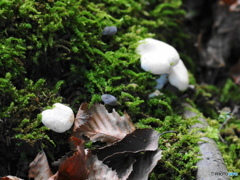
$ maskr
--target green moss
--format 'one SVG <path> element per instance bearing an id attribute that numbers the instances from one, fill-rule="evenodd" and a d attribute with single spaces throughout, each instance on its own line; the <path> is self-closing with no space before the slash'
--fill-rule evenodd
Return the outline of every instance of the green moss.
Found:
<path id="1" fill-rule="evenodd" d="M 223 88 L 221 89 L 220 94 L 220 101 L 225 103 L 230 101 L 237 102 L 240 100 L 240 93 L 239 95 L 240 88 L 237 84 L 232 81 L 234 80 L 228 79 L 225 84 Z"/>
<path id="2" fill-rule="evenodd" d="M 61 102 L 61 97 L 57 96 L 56 92 L 57 93 L 63 81 L 59 81 L 56 86 L 50 89 L 46 88 L 46 82 L 43 78 L 35 82 L 26 78 L 24 79 L 24 83 L 21 88 L 17 88 L 12 81 L 12 77 L 10 73 L 6 73 L 5 78 L 0 78 L 1 95 L 1 104 L 0 117 L 5 121 L 9 121 L 10 125 L 8 132 L 5 136 L 14 135 L 14 137 L 20 138 L 29 141 L 35 141 L 44 138 L 50 139 L 45 132 L 47 128 L 41 126 L 41 118 L 39 117 L 37 118 L 38 113 L 40 113 L 43 108 L 52 104 L 56 102 Z"/>
<path id="3" fill-rule="evenodd" d="M 140 121 L 134 125 L 139 128 L 152 128 L 160 133 L 171 130 L 176 131 L 176 133 L 171 133 L 165 134 L 160 137 L 159 146 L 160 149 L 163 150 L 163 156 L 153 173 L 150 177 L 150 179 L 167 179 L 165 178 L 174 179 L 180 179 L 184 178 L 188 179 L 192 179 L 195 177 L 196 169 L 196 163 L 199 159 L 196 155 L 199 151 L 197 144 L 199 140 L 200 136 L 194 131 L 189 133 L 189 127 L 197 122 L 197 120 L 193 118 L 185 120 L 181 116 L 173 115 L 171 116 L 166 116 L 163 120 L 159 119 L 150 117 L 149 118 L 138 120 Z"/>

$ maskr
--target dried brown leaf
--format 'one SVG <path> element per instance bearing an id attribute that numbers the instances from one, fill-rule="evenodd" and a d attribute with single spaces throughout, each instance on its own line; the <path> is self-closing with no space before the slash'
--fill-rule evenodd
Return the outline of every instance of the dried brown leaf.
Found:
<path id="1" fill-rule="evenodd" d="M 162 151 L 158 149 L 159 150 L 154 151 L 150 151 L 146 152 L 140 156 L 139 156 L 137 160 L 134 164 L 133 170 L 128 179 L 135 180 L 139 180 L 139 179 L 143 180 L 147 180 L 150 173 L 154 168 L 157 164 L 157 162 L 161 159 L 162 155 L 161 156 Z"/>
<path id="2" fill-rule="evenodd" d="M 120 180 L 116 172 L 109 168 L 107 165 L 103 164 L 103 162 L 98 160 L 96 156 L 91 156 L 88 163 L 89 163 L 90 174 L 89 175 L 88 180 Z M 123 180 L 125 179 L 120 179 Z"/>
<path id="3" fill-rule="evenodd" d="M 99 161 L 96 156 L 95 156 L 90 153 L 86 156 L 84 150 L 83 143 L 84 141 L 75 137 L 71 137 L 70 139 L 76 147 L 77 150 L 74 155 L 66 159 L 62 164 L 58 172 L 48 180 L 52 180 L 85 180 L 85 179 L 92 180 L 98 180 L 107 179 L 116 180 L 120 180 L 116 172 L 111 169 L 106 165 L 101 162 L 103 161 Z"/>
<path id="4" fill-rule="evenodd" d="M 235 4 L 237 0 L 222 0 L 225 4 L 230 5 L 234 4 L 234 2 Z"/>
<path id="5" fill-rule="evenodd" d="M 63 156 L 59 159 L 53 162 L 52 165 L 52 166 L 56 166 L 60 167 L 60 166 L 67 158 L 72 156 L 74 152 L 73 151 L 69 151 L 71 152 L 68 152 Z M 74 150 L 76 150 L 76 148 L 74 145 Z"/>
<path id="6" fill-rule="evenodd" d="M 133 124 L 130 120 L 130 118 L 126 113 L 122 116 L 118 116 L 120 115 L 113 109 L 113 113 L 108 113 L 104 106 L 100 104 L 96 104 L 88 108 L 89 104 L 87 103 L 83 103 L 80 107 L 77 114 L 74 124 L 74 136 L 78 137 L 84 135 L 88 137 L 92 142 L 99 141 L 108 143 L 112 143 L 116 141 L 120 140 L 126 136 L 128 134 L 134 131 L 135 129 L 134 125 Z"/>
<path id="7" fill-rule="evenodd" d="M 35 159 L 30 163 L 29 168 L 30 166 L 28 177 L 31 178 L 35 178 L 33 179 L 37 180 L 47 179 L 52 176 L 52 173 L 48 163 L 47 158 L 44 152 L 44 151 L 40 152 L 39 152 Z"/>
<path id="8" fill-rule="evenodd" d="M 133 166 L 136 161 L 136 153 L 133 153 L 126 152 L 122 153 L 116 154 L 110 157 L 103 161 L 103 163 L 107 165 L 109 167 L 117 172 L 119 178 L 122 179 L 127 179 L 130 174 L 131 174 L 133 170 Z"/>
<path id="9" fill-rule="evenodd" d="M 151 129 L 138 129 L 133 132 L 129 134 L 120 141 L 115 143 L 112 145 L 104 148 L 92 150 L 92 153 L 97 155 L 98 159 L 103 161 L 103 163 L 107 165 L 111 168 L 117 172 L 119 178 L 123 179 L 127 178 L 132 172 L 137 157 L 138 160 L 139 152 L 152 151 L 153 151 L 157 150 L 158 146 L 158 141 L 160 134 L 157 132 Z"/>
<path id="10" fill-rule="evenodd" d="M 121 154 L 125 152 L 138 153 L 136 152 L 147 151 L 155 151 L 158 147 L 158 141 L 160 134 L 154 130 L 152 129 L 136 129 L 135 131 L 129 134 L 124 138 L 121 141 L 117 142 L 110 146 L 105 147 L 101 149 L 97 149 L 92 151 L 93 154 L 97 154 L 99 160 L 104 160 L 116 154 Z"/>
<path id="11" fill-rule="evenodd" d="M 88 168 L 87 167 L 87 158 L 85 155 L 84 148 L 84 144 L 83 146 L 84 141 L 83 140 L 72 137 L 72 140 L 77 147 L 77 151 L 70 157 L 65 160 L 61 165 L 58 172 L 57 176 L 57 180 L 83 180 L 87 179 L 89 172 Z"/>

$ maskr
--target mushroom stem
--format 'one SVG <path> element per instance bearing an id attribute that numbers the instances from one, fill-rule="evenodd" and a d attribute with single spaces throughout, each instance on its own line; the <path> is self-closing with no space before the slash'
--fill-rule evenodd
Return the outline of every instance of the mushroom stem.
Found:
<path id="1" fill-rule="evenodd" d="M 168 81 L 168 76 L 170 75 L 166 74 L 161 74 L 163 75 L 159 75 L 161 76 L 157 79 L 156 80 L 157 84 L 155 88 L 155 89 L 159 89 L 159 90 L 163 88 L 167 83 Z"/>

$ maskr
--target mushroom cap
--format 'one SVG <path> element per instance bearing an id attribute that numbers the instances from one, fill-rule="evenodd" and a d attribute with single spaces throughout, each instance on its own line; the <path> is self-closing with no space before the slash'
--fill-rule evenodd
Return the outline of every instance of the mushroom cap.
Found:
<path id="1" fill-rule="evenodd" d="M 169 80 L 170 84 L 176 87 L 181 91 L 186 90 L 189 84 L 189 79 L 188 72 L 182 60 L 180 59 L 179 63 L 175 66 L 172 69 L 170 74 L 169 75 Z"/>
<path id="2" fill-rule="evenodd" d="M 157 74 L 170 73 L 171 68 L 173 67 L 179 62 L 180 58 L 178 53 L 175 48 L 166 43 L 163 42 L 155 39 L 149 38 L 145 38 L 147 39 L 142 40 L 138 46 L 136 51 L 140 56 L 141 54 L 141 66 L 145 71 L 149 71 L 154 74 Z"/>
<path id="3" fill-rule="evenodd" d="M 73 124 L 74 120 L 74 114 L 71 108 L 67 106 L 60 103 L 56 103 L 53 105 L 53 109 L 48 109 L 43 111 L 42 114 L 42 123 L 47 127 L 56 132 L 61 133 L 62 133 L 70 129 Z"/>
<path id="4" fill-rule="evenodd" d="M 106 26 L 103 30 L 102 34 L 104 35 L 111 36 L 117 33 L 117 27 L 115 26 Z"/>
<path id="5" fill-rule="evenodd" d="M 160 74 L 168 74 L 170 72 L 171 68 L 171 66 L 169 62 L 164 60 L 162 62 L 160 54 L 155 52 L 153 53 L 146 53 L 142 55 L 140 61 L 141 59 L 141 68 L 146 71 L 151 72 L 153 74 L 159 75 Z"/>

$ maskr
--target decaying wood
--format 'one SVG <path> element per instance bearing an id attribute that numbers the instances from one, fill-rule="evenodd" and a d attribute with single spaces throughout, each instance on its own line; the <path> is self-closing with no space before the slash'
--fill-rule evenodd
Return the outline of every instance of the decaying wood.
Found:
<path id="1" fill-rule="evenodd" d="M 199 140 L 198 144 L 200 149 L 201 158 L 202 158 L 197 164 L 198 169 L 196 179 L 199 180 L 228 180 L 229 178 L 227 169 L 224 163 L 224 161 L 220 151 L 219 150 L 214 140 L 207 137 L 202 137 L 200 142 Z M 203 128 L 209 126 L 207 122 L 204 118 L 198 117 L 199 123 L 194 124 L 191 128 Z M 198 114 L 189 110 L 184 110 L 184 115 L 186 119 L 198 116 Z M 187 109 L 191 109 L 190 105 L 184 102 L 183 106 Z"/>

